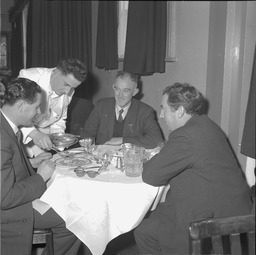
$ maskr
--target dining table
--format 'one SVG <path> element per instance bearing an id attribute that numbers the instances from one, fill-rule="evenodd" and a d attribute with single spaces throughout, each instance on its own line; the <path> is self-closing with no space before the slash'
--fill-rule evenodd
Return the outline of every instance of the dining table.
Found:
<path id="1" fill-rule="evenodd" d="M 90 250 L 93 255 L 102 255 L 110 241 L 120 235 L 128 232 L 137 227 L 143 219 L 148 211 L 156 208 L 158 203 L 162 201 L 165 187 L 155 187 L 148 184 L 143 181 L 141 176 L 135 177 L 126 176 L 122 168 L 117 168 L 116 160 L 122 153 L 119 146 L 113 146 L 99 145 L 93 153 L 89 154 L 85 154 L 82 147 L 67 150 L 73 155 L 73 159 L 64 158 L 58 153 L 54 155 L 52 159 L 56 165 L 54 173 L 48 182 L 46 191 L 37 202 L 44 204 L 46 208 L 52 207 L 64 220 L 67 228 L 77 236 Z M 85 170 L 98 171 L 97 166 L 100 164 L 98 159 L 104 151 L 112 156 L 107 168 L 98 173 L 93 178 L 87 174 L 79 177 L 76 171 L 76 163 L 81 161 Z M 47 209 L 41 209 L 40 208 L 42 215 Z"/>

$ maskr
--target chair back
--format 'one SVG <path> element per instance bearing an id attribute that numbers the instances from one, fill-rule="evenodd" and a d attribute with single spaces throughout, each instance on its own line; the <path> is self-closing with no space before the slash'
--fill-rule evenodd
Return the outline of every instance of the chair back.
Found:
<path id="1" fill-rule="evenodd" d="M 190 243 L 190 254 L 196 255 L 197 254 L 224 254 L 239 255 L 244 254 L 251 255 L 255 255 L 255 214 L 250 214 L 252 215 L 247 215 L 230 217 L 214 219 L 203 220 L 190 223 L 189 231 Z"/>
<path id="2" fill-rule="evenodd" d="M 33 232 L 33 241 L 32 243 L 34 246 L 40 244 L 45 244 L 45 248 L 47 249 L 43 251 L 47 251 L 47 255 L 54 255 L 53 239 L 53 235 L 52 230 L 48 228 L 46 229 L 41 229 L 35 228 Z M 43 252 L 42 254 L 44 254 Z"/>

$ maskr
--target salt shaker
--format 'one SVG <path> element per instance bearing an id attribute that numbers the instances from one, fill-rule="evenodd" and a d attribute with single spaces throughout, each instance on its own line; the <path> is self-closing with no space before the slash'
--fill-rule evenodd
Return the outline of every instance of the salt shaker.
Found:
<path id="1" fill-rule="evenodd" d="M 116 168 L 121 170 L 122 172 L 123 170 L 123 158 L 121 157 L 116 157 Z"/>
<path id="2" fill-rule="evenodd" d="M 104 163 L 108 163 L 109 159 L 109 155 L 106 153 L 103 154 L 103 159 Z"/>

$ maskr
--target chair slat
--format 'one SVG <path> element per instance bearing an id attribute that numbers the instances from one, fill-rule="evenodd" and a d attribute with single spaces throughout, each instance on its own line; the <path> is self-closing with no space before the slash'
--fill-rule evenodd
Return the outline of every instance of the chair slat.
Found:
<path id="1" fill-rule="evenodd" d="M 249 250 L 248 254 L 251 255 L 255 255 L 255 232 L 249 232 L 247 233 L 248 245 L 248 252 Z"/>
<path id="2" fill-rule="evenodd" d="M 54 255 L 53 240 L 53 234 L 51 230 L 52 229 L 34 229 L 33 236 L 33 245 L 44 244 L 46 245 L 46 249 L 44 249 L 44 251 L 47 250 L 47 252 L 46 254 L 50 255 Z"/>
<path id="3" fill-rule="evenodd" d="M 224 253 L 223 249 L 222 240 L 221 236 L 213 236 L 212 239 L 212 243 L 214 254 L 222 254 Z"/>
<path id="4" fill-rule="evenodd" d="M 234 233 L 236 234 L 231 234 L 230 237 L 231 254 L 234 255 L 238 255 L 242 254 L 242 250 L 241 245 L 240 234 L 238 233 Z"/>
<path id="5" fill-rule="evenodd" d="M 192 243 L 192 248 L 193 252 L 192 255 L 200 255 L 201 253 L 201 240 L 194 240 Z"/>
<path id="6" fill-rule="evenodd" d="M 211 249 L 211 245 L 214 252 L 211 254 L 222 254 L 228 250 L 229 248 L 232 255 L 241 255 L 244 251 L 250 255 L 255 255 L 255 215 L 245 215 L 235 216 L 223 218 L 203 220 L 190 223 L 189 231 L 190 243 L 190 250 L 191 254 L 202 254 L 201 246 L 207 249 Z M 207 238 L 211 238 L 212 244 L 209 244 L 205 242 Z M 192 243 L 200 241 L 201 239 L 200 250 L 197 245 Z M 246 237 L 247 235 L 247 239 L 242 237 Z"/>

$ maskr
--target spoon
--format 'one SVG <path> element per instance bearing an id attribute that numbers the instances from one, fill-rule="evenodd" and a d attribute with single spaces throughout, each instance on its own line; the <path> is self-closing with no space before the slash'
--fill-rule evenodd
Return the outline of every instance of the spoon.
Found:
<path id="1" fill-rule="evenodd" d="M 52 150 L 56 151 L 57 154 L 64 158 L 68 158 L 67 157 L 71 159 L 75 158 L 74 157 L 74 154 L 67 151 L 58 151 L 56 148 L 52 147 Z"/>

